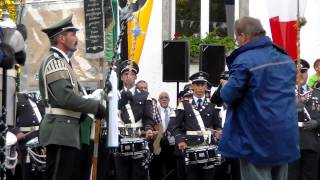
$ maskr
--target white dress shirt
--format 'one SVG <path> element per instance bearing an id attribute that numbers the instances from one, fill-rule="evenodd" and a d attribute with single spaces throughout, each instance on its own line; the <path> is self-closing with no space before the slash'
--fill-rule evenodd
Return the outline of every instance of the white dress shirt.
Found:
<path id="1" fill-rule="evenodd" d="M 193 96 L 193 98 L 196 104 L 197 107 L 198 105 L 198 99 L 202 99 L 201 106 L 203 105 L 205 98 L 205 96 L 204 96 L 200 98 L 199 98 L 195 96 Z"/>
<path id="2" fill-rule="evenodd" d="M 168 114 L 168 119 L 169 117 L 168 122 L 170 119 L 170 111 L 171 111 L 170 107 L 164 108 L 160 106 L 160 108 L 159 106 L 160 110 L 161 122 L 164 130 L 164 132 L 167 128 L 166 124 L 169 124 L 169 122 L 166 123 L 165 120 L 166 122 L 165 117 L 165 111 L 167 108 Z"/>
<path id="3" fill-rule="evenodd" d="M 132 94 L 133 96 L 135 93 L 135 86 L 131 88 L 129 90 Z M 123 89 L 125 90 L 123 91 L 127 91 L 128 89 L 129 88 L 124 87 Z"/>

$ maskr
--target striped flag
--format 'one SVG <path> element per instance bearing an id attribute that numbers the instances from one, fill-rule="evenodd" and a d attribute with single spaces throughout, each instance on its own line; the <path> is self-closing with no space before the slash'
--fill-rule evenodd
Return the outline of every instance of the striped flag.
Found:
<path id="1" fill-rule="evenodd" d="M 295 60 L 297 59 L 297 32 L 298 2 L 299 4 L 299 14 L 301 18 L 304 14 L 304 10 L 306 6 L 306 0 L 268 0 L 269 18 L 273 41 L 278 45 L 285 49 L 291 57 Z"/>

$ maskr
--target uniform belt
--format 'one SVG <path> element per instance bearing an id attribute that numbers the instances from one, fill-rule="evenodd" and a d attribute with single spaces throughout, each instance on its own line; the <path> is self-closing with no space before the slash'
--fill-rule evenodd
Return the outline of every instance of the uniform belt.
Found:
<path id="1" fill-rule="evenodd" d="M 45 110 L 46 114 L 61 115 L 70 117 L 79 118 L 80 118 L 81 114 L 81 112 L 77 112 L 64 109 L 58 108 L 45 108 Z"/>
<path id="2" fill-rule="evenodd" d="M 39 126 L 32 126 L 30 127 L 19 127 L 19 130 L 23 132 L 29 132 L 39 130 Z"/>
<path id="3" fill-rule="evenodd" d="M 212 132 L 210 131 L 188 131 L 187 130 L 186 135 L 195 135 L 199 136 L 212 134 Z"/>

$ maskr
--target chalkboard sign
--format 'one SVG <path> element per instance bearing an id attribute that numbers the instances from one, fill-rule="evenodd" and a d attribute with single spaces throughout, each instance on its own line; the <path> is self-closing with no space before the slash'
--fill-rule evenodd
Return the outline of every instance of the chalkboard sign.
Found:
<path id="1" fill-rule="evenodd" d="M 104 45 L 103 20 L 103 10 L 102 1 L 104 0 L 84 0 L 85 22 L 85 26 L 86 52 L 86 56 L 89 58 L 99 58 L 103 57 Z"/>

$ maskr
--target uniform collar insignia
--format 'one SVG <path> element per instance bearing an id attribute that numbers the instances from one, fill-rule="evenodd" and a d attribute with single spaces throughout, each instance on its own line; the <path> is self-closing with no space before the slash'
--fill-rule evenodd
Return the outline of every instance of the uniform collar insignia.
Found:
<path id="1" fill-rule="evenodd" d="M 62 51 L 56 47 L 53 46 L 49 49 L 51 50 L 59 56 L 59 58 L 63 58 L 64 59 L 69 63 L 70 60 L 66 54 Z"/>

